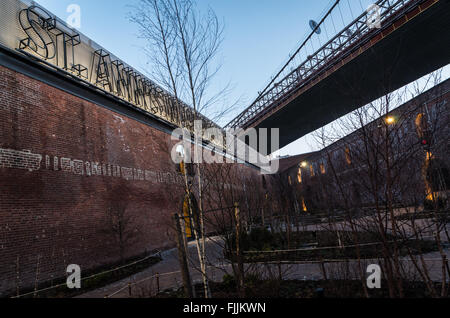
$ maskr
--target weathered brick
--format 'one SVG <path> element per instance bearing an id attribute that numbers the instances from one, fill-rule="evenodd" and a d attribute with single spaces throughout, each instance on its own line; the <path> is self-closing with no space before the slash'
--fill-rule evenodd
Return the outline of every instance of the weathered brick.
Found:
<path id="1" fill-rule="evenodd" d="M 174 246 L 170 234 L 171 215 L 180 209 L 183 196 L 182 183 L 170 158 L 170 149 L 173 144 L 168 134 L 102 107 L 0 66 L 0 199 L 0 296 L 17 288 L 17 284 L 22 289 L 34 285 L 37 271 L 40 282 L 64 276 L 68 264 L 79 264 L 84 271 L 119 260 L 119 248 L 108 233 L 108 210 L 123 202 L 132 220 L 129 228 L 139 230 L 137 237 L 126 249 L 126 257 L 132 257 L 156 248 L 161 249 Z"/>

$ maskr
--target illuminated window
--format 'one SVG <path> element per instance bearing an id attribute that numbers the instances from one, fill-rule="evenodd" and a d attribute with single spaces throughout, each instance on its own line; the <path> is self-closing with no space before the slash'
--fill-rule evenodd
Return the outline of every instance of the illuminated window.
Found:
<path id="1" fill-rule="evenodd" d="M 350 165 L 352 164 L 352 160 L 351 155 L 350 148 L 347 146 L 345 150 L 345 156 L 347 164 Z"/>
<path id="2" fill-rule="evenodd" d="M 289 185 L 292 185 L 292 180 L 291 176 L 288 176 L 288 179 Z"/>
<path id="3" fill-rule="evenodd" d="M 326 172 L 325 166 L 322 162 L 320 165 L 320 170 L 322 174 L 325 174 Z"/>
<path id="4" fill-rule="evenodd" d="M 311 177 L 314 177 L 315 175 L 315 173 L 313 165 L 311 163 L 310 168 L 310 173 Z"/>
<path id="5" fill-rule="evenodd" d="M 419 113 L 416 118 L 415 123 L 416 128 L 417 132 L 418 135 L 421 140 L 424 136 L 424 115 L 421 113 Z"/>
<path id="6" fill-rule="evenodd" d="M 304 212 L 308 212 L 308 210 L 304 199 L 302 196 L 302 208 Z"/>
<path id="7" fill-rule="evenodd" d="M 300 167 L 298 170 L 298 176 L 297 174 L 298 182 L 298 183 L 302 183 L 302 172 Z"/>

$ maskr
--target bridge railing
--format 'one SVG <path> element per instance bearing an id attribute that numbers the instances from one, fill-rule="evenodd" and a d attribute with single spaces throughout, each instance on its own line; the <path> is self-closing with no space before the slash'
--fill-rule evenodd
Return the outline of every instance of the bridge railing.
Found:
<path id="1" fill-rule="evenodd" d="M 302 63 L 277 82 L 275 77 L 263 93 L 262 92 L 255 102 L 225 127 L 230 128 L 247 128 L 258 119 L 291 96 L 300 88 L 306 85 L 331 68 L 337 63 L 362 46 L 379 33 L 392 22 L 396 18 L 417 7 L 424 0 L 378 0 L 372 8 L 376 8 L 381 28 L 374 28 L 372 21 L 373 17 L 373 12 L 367 10 L 360 15 L 321 47 L 313 55 L 308 55 Z M 320 27 L 333 10 L 337 10 L 337 5 L 340 1 L 338 0 L 317 27 Z M 313 30 L 308 39 L 302 45 L 295 54 L 299 54 L 317 30 Z M 287 64 L 291 63 L 295 59 L 291 58 Z M 286 64 L 283 69 L 287 68 Z"/>

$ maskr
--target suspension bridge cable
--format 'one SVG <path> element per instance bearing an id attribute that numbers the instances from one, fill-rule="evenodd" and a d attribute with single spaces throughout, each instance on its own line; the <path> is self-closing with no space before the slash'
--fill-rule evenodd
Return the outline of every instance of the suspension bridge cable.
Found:
<path id="1" fill-rule="evenodd" d="M 349 7 L 352 18 L 353 21 L 355 18 L 353 11 L 350 4 L 349 0 L 347 0 L 348 7 Z"/>
<path id="2" fill-rule="evenodd" d="M 315 52 L 315 51 L 312 41 L 309 41 L 310 47 L 311 45 L 312 52 Z M 310 54 L 312 55 L 314 53 Z"/>
<path id="3" fill-rule="evenodd" d="M 329 36 L 327 30 L 326 23 L 324 23 L 324 29 L 327 41 L 329 38 Z"/>
<path id="4" fill-rule="evenodd" d="M 335 8 L 340 2 L 340 0 L 336 0 L 332 6 L 327 12 L 314 29 L 310 33 L 308 37 L 304 40 L 300 46 L 289 59 L 288 61 L 277 74 L 273 77 L 269 83 L 259 94 L 259 95 L 255 101 L 234 120 L 230 123 L 226 126 L 228 126 L 236 120 L 240 120 L 249 109 L 258 102 L 279 76 L 281 74 L 282 74 L 287 67 L 290 63 L 295 57 L 298 53 L 306 44 L 309 41 L 325 20 L 332 12 Z"/>
<path id="5" fill-rule="evenodd" d="M 363 8 L 362 2 L 363 1 L 359 0 L 359 2 L 362 12 L 363 12 L 367 11 Z"/>
<path id="6" fill-rule="evenodd" d="M 342 5 L 338 4 L 338 8 L 340 13 L 341 19 L 341 20 L 343 24 L 342 28 L 345 28 L 345 21 L 342 13 L 341 6 Z"/>
<path id="7" fill-rule="evenodd" d="M 330 15 L 331 17 L 332 24 L 335 32 L 335 34 L 337 34 L 337 30 L 335 24 L 333 16 L 333 14 Z"/>

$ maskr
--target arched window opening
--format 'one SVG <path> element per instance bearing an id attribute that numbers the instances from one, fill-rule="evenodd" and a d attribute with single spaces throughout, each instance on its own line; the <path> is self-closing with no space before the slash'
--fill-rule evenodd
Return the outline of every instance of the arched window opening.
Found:
<path id="1" fill-rule="evenodd" d="M 345 152 L 345 158 L 348 165 L 351 165 L 352 164 L 352 160 L 350 148 L 347 146 L 346 145 Z"/>
<path id="2" fill-rule="evenodd" d="M 298 170 L 297 179 L 298 179 L 298 183 L 301 184 L 302 182 L 302 173 L 301 166 Z"/>
<path id="3" fill-rule="evenodd" d="M 424 115 L 423 113 L 419 113 L 416 118 L 415 121 L 416 130 L 419 138 L 422 139 L 424 138 L 424 134 L 426 129 L 426 127 L 424 119 Z"/>
<path id="4" fill-rule="evenodd" d="M 304 197 L 302 197 L 302 208 L 303 212 L 308 212 L 308 211 Z"/>
<path id="5" fill-rule="evenodd" d="M 324 163 L 322 163 L 321 162 L 320 167 L 321 174 L 326 174 L 326 169 Z"/>
<path id="6" fill-rule="evenodd" d="M 430 186 L 432 192 L 438 192 L 443 191 L 450 190 L 450 174 L 449 170 L 440 160 L 431 158 L 429 161 L 426 178 Z"/>

